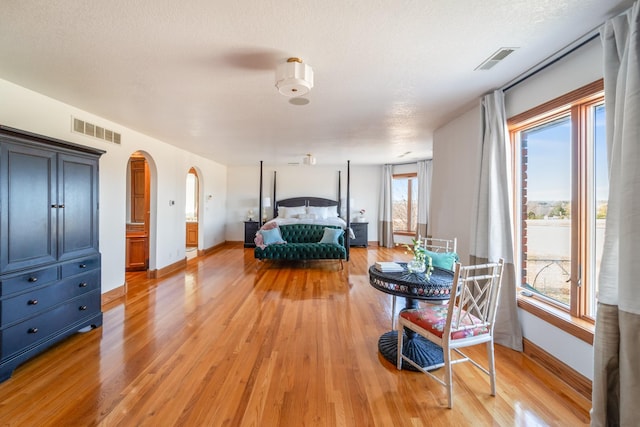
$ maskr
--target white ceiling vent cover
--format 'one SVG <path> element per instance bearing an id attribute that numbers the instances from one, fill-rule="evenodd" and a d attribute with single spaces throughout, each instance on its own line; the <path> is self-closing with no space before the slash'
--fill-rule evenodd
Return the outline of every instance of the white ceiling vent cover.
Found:
<path id="1" fill-rule="evenodd" d="M 74 117 L 72 117 L 72 131 L 78 133 L 93 137 L 99 139 L 118 144 L 121 144 L 121 134 L 113 131 L 82 120 Z"/>
<path id="2" fill-rule="evenodd" d="M 479 66 L 474 69 L 477 70 L 488 70 L 492 68 L 509 55 L 515 51 L 518 47 L 502 47 L 483 62 Z"/>

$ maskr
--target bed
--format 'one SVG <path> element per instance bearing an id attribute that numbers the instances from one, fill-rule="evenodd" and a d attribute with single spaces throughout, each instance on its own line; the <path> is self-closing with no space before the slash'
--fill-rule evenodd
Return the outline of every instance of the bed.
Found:
<path id="1" fill-rule="evenodd" d="M 274 202 L 273 213 L 274 218 L 266 222 L 259 230 L 268 229 L 285 225 L 306 224 L 333 227 L 338 227 L 344 230 L 344 244 L 346 251 L 346 260 L 349 261 L 349 241 L 354 237 L 353 232 L 350 228 L 349 208 L 350 192 L 350 162 L 347 162 L 347 194 L 346 219 L 339 217 L 343 207 L 341 204 L 341 172 L 338 170 L 338 195 L 337 200 L 311 196 L 296 197 L 278 200 L 276 196 L 276 174 L 274 170 L 273 185 L 273 198 Z M 262 192 L 263 174 L 261 161 L 260 168 L 260 174 L 259 217 L 262 218 Z M 259 235 L 255 245 L 260 246 L 260 239 Z"/>
<path id="2" fill-rule="evenodd" d="M 264 223 L 259 230 L 268 230 L 277 226 L 303 224 L 338 227 L 344 230 L 348 230 L 349 239 L 354 238 L 353 232 L 343 218 L 339 217 L 340 207 L 340 202 L 330 199 L 314 197 L 296 197 L 278 201 L 274 206 L 274 218 Z M 264 248 L 262 240 L 257 234 L 255 242 L 257 246 Z"/>

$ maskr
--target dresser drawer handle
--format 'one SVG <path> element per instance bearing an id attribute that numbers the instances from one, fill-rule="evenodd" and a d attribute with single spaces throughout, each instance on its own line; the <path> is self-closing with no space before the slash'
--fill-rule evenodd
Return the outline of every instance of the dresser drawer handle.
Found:
<path id="1" fill-rule="evenodd" d="M 81 282 L 78 286 L 81 288 L 87 287 L 88 284 L 85 282 Z"/>
<path id="2" fill-rule="evenodd" d="M 34 334 L 38 332 L 38 328 L 34 327 L 35 328 L 29 328 L 28 331 L 29 334 Z"/>
<path id="3" fill-rule="evenodd" d="M 81 311 L 83 311 L 87 310 L 88 307 L 85 305 L 83 305 L 79 307 L 80 312 Z"/>
<path id="4" fill-rule="evenodd" d="M 38 304 L 38 300 L 36 299 L 32 299 L 34 300 L 29 300 L 28 303 L 28 305 L 36 305 Z"/>
<path id="5" fill-rule="evenodd" d="M 36 277 L 29 277 L 28 280 L 28 282 L 33 283 L 37 282 L 38 280 L 38 278 Z"/>
<path id="6" fill-rule="evenodd" d="M 80 264 L 79 267 L 79 268 L 83 269 L 87 267 L 86 264 L 82 263 L 84 264 Z"/>

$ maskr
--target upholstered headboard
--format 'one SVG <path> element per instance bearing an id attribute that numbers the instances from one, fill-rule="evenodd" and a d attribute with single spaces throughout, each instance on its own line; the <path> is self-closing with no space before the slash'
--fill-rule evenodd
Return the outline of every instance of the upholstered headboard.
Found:
<path id="1" fill-rule="evenodd" d="M 325 207 L 326 206 L 337 206 L 338 212 L 340 212 L 340 202 L 333 200 L 324 198 L 314 197 L 296 197 L 294 198 L 284 199 L 276 202 L 274 208 L 274 217 L 278 217 L 278 207 L 281 206 L 286 207 L 309 206 Z"/>

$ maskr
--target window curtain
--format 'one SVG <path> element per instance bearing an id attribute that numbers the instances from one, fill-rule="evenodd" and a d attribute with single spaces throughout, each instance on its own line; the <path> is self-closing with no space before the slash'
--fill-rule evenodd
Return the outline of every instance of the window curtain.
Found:
<path id="1" fill-rule="evenodd" d="M 640 418 L 640 406 L 637 402 L 640 391 L 640 265 L 637 258 L 640 251 L 640 174 L 638 170 L 640 159 L 640 57 L 639 13 L 640 5 L 637 1 L 627 12 L 608 21 L 601 27 L 600 32 L 604 55 L 604 76 L 607 149 L 610 185 L 603 253 L 600 269 L 597 310 L 594 343 L 594 372 L 593 376 L 591 426 L 618 426 L 637 425 Z"/>
<path id="2" fill-rule="evenodd" d="M 382 190 L 379 207 L 379 246 L 390 248 L 394 247 L 393 228 L 393 214 L 392 216 L 393 206 L 392 192 L 393 180 L 392 165 L 383 165 L 382 182 L 381 186 Z"/>
<path id="3" fill-rule="evenodd" d="M 431 185 L 432 179 L 432 160 L 426 160 L 417 162 L 418 199 L 417 202 L 417 217 L 416 238 L 428 236 L 429 210 L 430 206 Z"/>
<path id="4" fill-rule="evenodd" d="M 494 331 L 494 342 L 522 352 L 522 332 L 517 313 L 515 269 L 513 258 L 514 249 L 513 239 L 510 166 L 511 156 L 511 146 L 509 141 L 504 104 L 504 95 L 501 89 L 483 97 L 481 106 L 483 126 L 483 134 L 480 173 L 474 225 L 475 234 L 472 233 L 471 263 L 476 264 L 496 261 L 501 257 L 505 261 Z"/>

